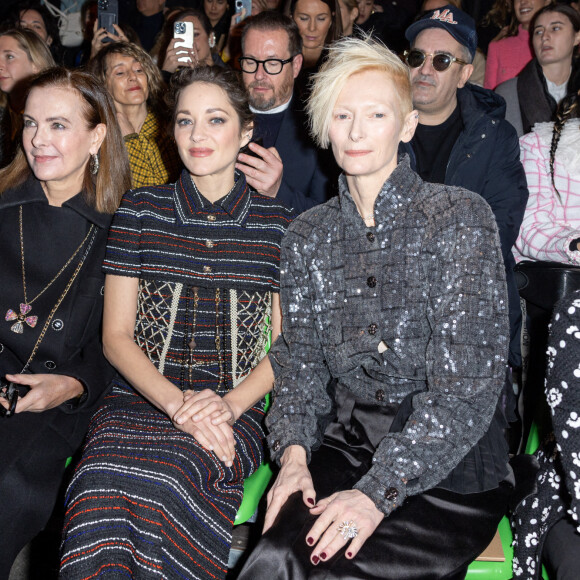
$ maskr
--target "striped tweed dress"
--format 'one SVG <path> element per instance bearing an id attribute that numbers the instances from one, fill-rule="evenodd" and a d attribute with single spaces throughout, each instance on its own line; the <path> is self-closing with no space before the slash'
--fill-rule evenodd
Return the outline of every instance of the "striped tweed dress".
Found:
<path id="1" fill-rule="evenodd" d="M 226 197 L 212 205 L 197 190 L 186 171 L 175 184 L 128 191 L 112 223 L 104 266 L 105 273 L 139 278 L 138 310 L 134 336 L 137 343 L 162 374 L 182 390 L 210 388 L 222 395 L 237 385 L 265 355 L 273 292 L 279 292 L 279 256 L 281 239 L 292 218 L 292 212 L 274 200 L 255 193 L 246 184 L 243 174 L 236 174 L 236 184 Z M 262 402 L 248 411 L 235 423 L 236 459 L 230 469 L 198 444 L 193 437 L 175 428 L 167 416 L 143 399 L 121 376 L 116 376 L 110 393 L 92 420 L 81 459 L 66 494 L 67 509 L 61 557 L 61 578 L 218 579 L 226 575 L 233 521 L 242 499 L 244 481 L 263 460 Z"/>

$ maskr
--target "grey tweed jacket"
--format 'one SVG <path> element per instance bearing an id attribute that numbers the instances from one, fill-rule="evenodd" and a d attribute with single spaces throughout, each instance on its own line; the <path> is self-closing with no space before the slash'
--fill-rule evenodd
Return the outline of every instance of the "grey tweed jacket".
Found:
<path id="1" fill-rule="evenodd" d="M 266 420 L 272 456 L 278 460 L 286 447 L 297 443 L 310 452 L 322 443 L 322 427 L 333 409 L 327 387 L 333 378 L 358 397 L 383 405 L 401 402 L 410 392 L 423 390 L 413 397 L 413 411 L 401 433 L 389 433 L 376 448 L 372 467 L 354 487 L 369 496 L 386 515 L 410 496 L 439 485 L 489 431 L 505 377 L 509 332 L 505 273 L 494 216 L 488 204 L 477 194 L 455 187 L 423 182 L 410 168 L 406 155 L 385 183 L 375 203 L 375 228 L 366 228 L 349 193 L 344 174 L 340 177 L 339 196 L 302 214 L 291 225 L 283 241 L 281 264 L 281 295 L 284 329 L 269 354 L 275 376 L 273 403 Z M 501 466 L 507 465 L 507 453 L 499 449 Z M 505 470 L 492 481 L 492 488 L 506 475 Z"/>

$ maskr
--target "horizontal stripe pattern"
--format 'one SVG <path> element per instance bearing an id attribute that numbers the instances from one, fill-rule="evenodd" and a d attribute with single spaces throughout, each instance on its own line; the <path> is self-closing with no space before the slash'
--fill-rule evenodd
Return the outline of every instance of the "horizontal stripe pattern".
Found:
<path id="1" fill-rule="evenodd" d="M 110 395 L 92 420 L 83 454 L 67 492 L 67 507 L 61 565 L 61 578 L 72 579 L 135 577 L 143 580 L 165 578 L 209 579 L 222 578 L 226 575 L 233 522 L 243 494 L 243 481 L 263 459 L 261 442 L 263 411 L 262 406 L 254 407 L 237 422 L 234 429 L 237 450 L 236 459 L 231 469 L 226 467 L 187 434 L 174 428 L 171 421 L 118 379 Z"/>
<path id="2" fill-rule="evenodd" d="M 274 200 L 258 194 L 249 188 L 240 173 L 232 191 L 217 203 L 211 204 L 200 194 L 188 173 L 184 171 L 181 177 L 175 184 L 128 191 L 112 223 L 104 266 L 105 273 L 176 281 L 211 288 L 226 286 L 241 289 L 279 291 L 279 261 L 281 240 L 293 216 L 292 211 Z"/>
<path id="3" fill-rule="evenodd" d="M 259 347 L 264 333 L 252 331 L 263 326 L 270 302 L 268 295 L 279 290 L 279 245 L 293 214 L 283 206 L 250 190 L 240 174 L 232 191 L 217 204 L 211 204 L 200 194 L 186 172 L 176 184 L 128 191 L 113 221 L 104 269 L 107 273 L 140 278 L 138 311 L 135 333 L 136 342 L 167 379 L 182 389 L 211 389 L 222 395 L 233 387 L 233 377 L 252 369 L 263 354 Z M 67 491 L 65 529 L 61 557 L 61 579 L 79 580 L 92 578 L 187 579 L 205 580 L 225 578 L 234 518 L 243 497 L 243 482 L 263 460 L 263 401 L 244 414 L 235 424 L 236 458 L 232 467 L 227 469 L 212 452 L 205 451 L 193 437 L 175 428 L 169 418 L 136 393 L 120 376 L 116 378 L 110 395 L 91 421 L 82 458 Z M 236 334 L 236 358 L 242 359 L 237 370 L 232 368 L 232 327 Z"/>

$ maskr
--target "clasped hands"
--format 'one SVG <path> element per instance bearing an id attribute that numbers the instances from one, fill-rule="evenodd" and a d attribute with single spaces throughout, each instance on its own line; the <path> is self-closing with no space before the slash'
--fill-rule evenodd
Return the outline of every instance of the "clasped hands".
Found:
<path id="1" fill-rule="evenodd" d="M 235 442 L 232 426 L 237 419 L 236 412 L 225 398 L 208 389 L 198 392 L 189 389 L 183 393 L 183 404 L 172 414 L 172 421 L 177 428 L 192 435 L 206 450 L 214 452 L 218 458 L 228 467 L 232 467 L 235 456 Z"/>
<path id="2" fill-rule="evenodd" d="M 317 520 L 306 536 L 306 543 L 313 548 L 310 559 L 315 566 L 321 561 L 327 561 L 342 549 L 346 549 L 345 558 L 353 559 L 383 519 L 384 515 L 367 495 L 355 489 L 340 491 L 315 502 L 316 495 L 310 473 L 306 463 L 306 455 L 304 449 L 299 446 L 291 446 L 285 450 L 281 460 L 281 468 L 277 478 L 267 497 L 268 505 L 264 526 L 264 533 L 272 526 L 280 510 L 290 495 L 298 491 L 302 492 L 302 499 L 312 515 L 318 516 Z M 349 542 L 341 533 L 339 526 L 344 522 L 354 522 L 359 533 Z"/>

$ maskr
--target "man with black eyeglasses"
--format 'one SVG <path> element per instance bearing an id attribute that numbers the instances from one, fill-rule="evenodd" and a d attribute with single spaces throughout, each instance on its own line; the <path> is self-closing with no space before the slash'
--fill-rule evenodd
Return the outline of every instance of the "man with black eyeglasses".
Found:
<path id="1" fill-rule="evenodd" d="M 521 326 L 521 313 L 513 269 L 515 263 L 511 250 L 517 238 L 528 198 L 526 177 L 519 159 L 519 143 L 515 130 L 505 119 L 506 102 L 499 95 L 468 82 L 473 69 L 471 64 L 477 47 L 475 23 L 471 17 L 452 5 L 447 5 L 439 9 L 428 11 L 408 28 L 405 34 L 412 46 L 405 54 L 405 59 L 411 70 L 413 103 L 419 114 L 419 124 L 408 149 L 417 172 L 425 181 L 459 186 L 478 193 L 488 202 L 495 216 L 499 232 L 508 285 L 511 333 L 509 363 L 513 369 L 521 366 L 520 332 Z M 510 382 L 505 389 L 510 401 L 508 411 L 515 404 Z M 508 418 L 515 421 L 515 416 L 508 412 Z"/>
<path id="2" fill-rule="evenodd" d="M 255 115 L 253 139 L 248 151 L 239 154 L 237 168 L 244 172 L 248 183 L 261 194 L 276 198 L 300 213 L 328 199 L 337 180 L 338 171 L 331 155 L 316 148 L 308 133 L 306 120 L 297 98 L 293 98 L 294 82 L 302 66 L 302 41 L 296 25 L 290 18 L 274 11 L 266 11 L 249 20 L 242 35 L 242 56 L 239 60 L 245 86 L 248 90 L 251 108 Z"/>

